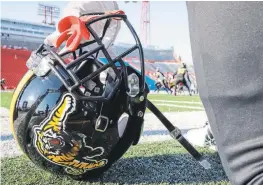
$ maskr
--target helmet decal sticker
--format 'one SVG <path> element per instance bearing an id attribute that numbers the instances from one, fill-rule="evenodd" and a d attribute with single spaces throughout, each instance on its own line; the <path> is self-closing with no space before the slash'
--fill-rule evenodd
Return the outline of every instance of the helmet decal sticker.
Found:
<path id="1" fill-rule="evenodd" d="M 85 135 L 80 133 L 78 134 L 79 138 L 75 138 L 67 133 L 65 129 L 65 123 L 69 115 L 76 110 L 76 100 L 70 93 L 65 93 L 58 104 L 46 119 L 39 124 L 41 125 L 36 125 L 33 127 L 34 135 L 34 145 L 39 153 L 47 160 L 58 165 L 66 167 L 65 171 L 70 174 L 75 175 L 79 175 L 85 173 L 86 171 L 105 166 L 109 160 L 103 159 L 97 160 L 93 158 L 97 157 L 102 156 L 104 152 L 104 148 L 100 147 L 93 148 L 93 147 L 87 145 L 85 141 Z M 89 154 L 88 156 L 79 155 L 83 151 Z"/>

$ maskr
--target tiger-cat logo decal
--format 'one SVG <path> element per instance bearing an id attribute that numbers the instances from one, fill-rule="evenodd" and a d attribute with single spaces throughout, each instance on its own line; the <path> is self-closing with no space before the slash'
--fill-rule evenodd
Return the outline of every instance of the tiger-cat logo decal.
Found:
<path id="1" fill-rule="evenodd" d="M 45 120 L 38 125 L 33 127 L 34 135 L 34 145 L 39 153 L 47 160 L 58 165 L 66 167 L 65 171 L 70 174 L 77 175 L 85 173 L 86 171 L 105 166 L 108 162 L 107 159 L 96 160 L 93 158 L 103 155 L 105 148 L 99 147 L 94 148 L 86 145 L 85 141 L 85 137 L 82 133 L 80 135 L 82 139 L 73 139 L 65 130 L 65 123 L 69 115 L 75 111 L 76 107 L 76 99 L 70 94 L 68 93 L 63 95 L 59 103 Z M 84 150 L 88 152 L 88 156 L 79 157 L 79 153 Z"/>

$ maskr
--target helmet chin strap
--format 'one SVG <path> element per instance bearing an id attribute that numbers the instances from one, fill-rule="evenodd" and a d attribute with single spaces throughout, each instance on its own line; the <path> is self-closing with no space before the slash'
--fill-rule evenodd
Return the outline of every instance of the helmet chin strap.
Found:
<path id="1" fill-rule="evenodd" d="M 108 127 L 109 122 L 109 118 L 103 113 L 107 113 L 106 112 L 103 108 L 104 107 L 104 103 L 102 103 L 100 112 L 95 124 L 95 130 L 99 132 L 105 132 Z"/>
<path id="2" fill-rule="evenodd" d="M 163 124 L 168 130 L 169 131 L 172 138 L 177 140 L 192 156 L 192 157 L 196 159 L 202 167 L 206 169 L 210 169 L 211 168 L 211 164 L 192 146 L 182 134 L 180 129 L 176 127 L 160 112 L 157 107 L 153 106 L 155 105 L 147 99 L 147 101 L 146 105 L 148 109 L 152 111 L 152 112 Z"/>
<path id="3" fill-rule="evenodd" d="M 109 115 L 113 114 L 112 113 L 112 103 L 110 102 L 102 102 L 101 105 L 101 109 L 99 113 L 99 115 L 95 123 L 95 130 L 99 132 L 105 132 L 107 129 L 109 125 L 112 121 L 113 120 L 109 120 Z"/>

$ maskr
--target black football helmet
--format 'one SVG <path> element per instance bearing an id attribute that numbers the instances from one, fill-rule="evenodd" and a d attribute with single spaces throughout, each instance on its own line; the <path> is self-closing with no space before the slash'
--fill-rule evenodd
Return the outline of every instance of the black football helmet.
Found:
<path id="1" fill-rule="evenodd" d="M 136 33 L 125 14 L 115 14 L 93 13 L 96 17 L 85 23 L 86 28 L 94 39 L 81 45 L 75 50 L 59 54 L 51 46 L 43 44 L 33 52 L 27 62 L 28 71 L 21 80 L 14 93 L 10 109 L 11 115 L 11 122 L 14 136 L 22 151 L 37 165 L 53 173 L 71 176 L 76 179 L 85 179 L 100 175 L 125 153 L 131 145 L 137 144 L 142 130 L 147 95 L 149 90 L 145 82 L 143 49 Z M 112 19 L 123 21 L 129 29 L 135 40 L 136 44 L 116 57 L 112 57 L 104 45 L 102 39 Z M 139 52 L 141 71 L 136 70 L 125 63 L 122 59 L 134 51 Z M 98 35 L 90 25 L 102 20 L 106 20 L 105 26 L 102 35 Z M 83 52 L 83 48 L 93 44 L 98 45 L 95 49 Z M 98 52 L 103 53 L 106 59 L 106 63 L 98 58 Z M 70 55 L 74 58 L 71 62 L 66 62 Z"/>

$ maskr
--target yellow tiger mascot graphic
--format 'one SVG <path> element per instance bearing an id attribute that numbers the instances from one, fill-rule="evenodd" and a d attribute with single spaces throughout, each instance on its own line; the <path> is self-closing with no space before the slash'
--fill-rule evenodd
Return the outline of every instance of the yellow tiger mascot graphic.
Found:
<path id="1" fill-rule="evenodd" d="M 34 126 L 34 144 L 37 150 L 44 158 L 53 163 L 66 167 L 65 170 L 68 174 L 77 175 L 87 172 L 85 171 L 105 166 L 107 163 L 107 159 L 95 160 L 92 158 L 103 155 L 104 149 L 101 147 L 92 148 L 92 147 L 86 145 L 85 141 L 85 137 L 82 136 L 82 140 L 76 140 L 71 138 L 69 142 L 68 138 L 66 143 L 65 141 L 68 134 L 65 130 L 65 123 L 67 119 L 68 115 L 75 111 L 76 106 L 76 102 L 74 97 L 68 93 L 63 95 L 60 101 L 54 110 L 50 114 L 48 118 L 43 121 L 40 125 Z M 86 149 L 90 151 L 94 155 L 82 157 L 80 160 L 78 156 L 81 149 Z"/>

